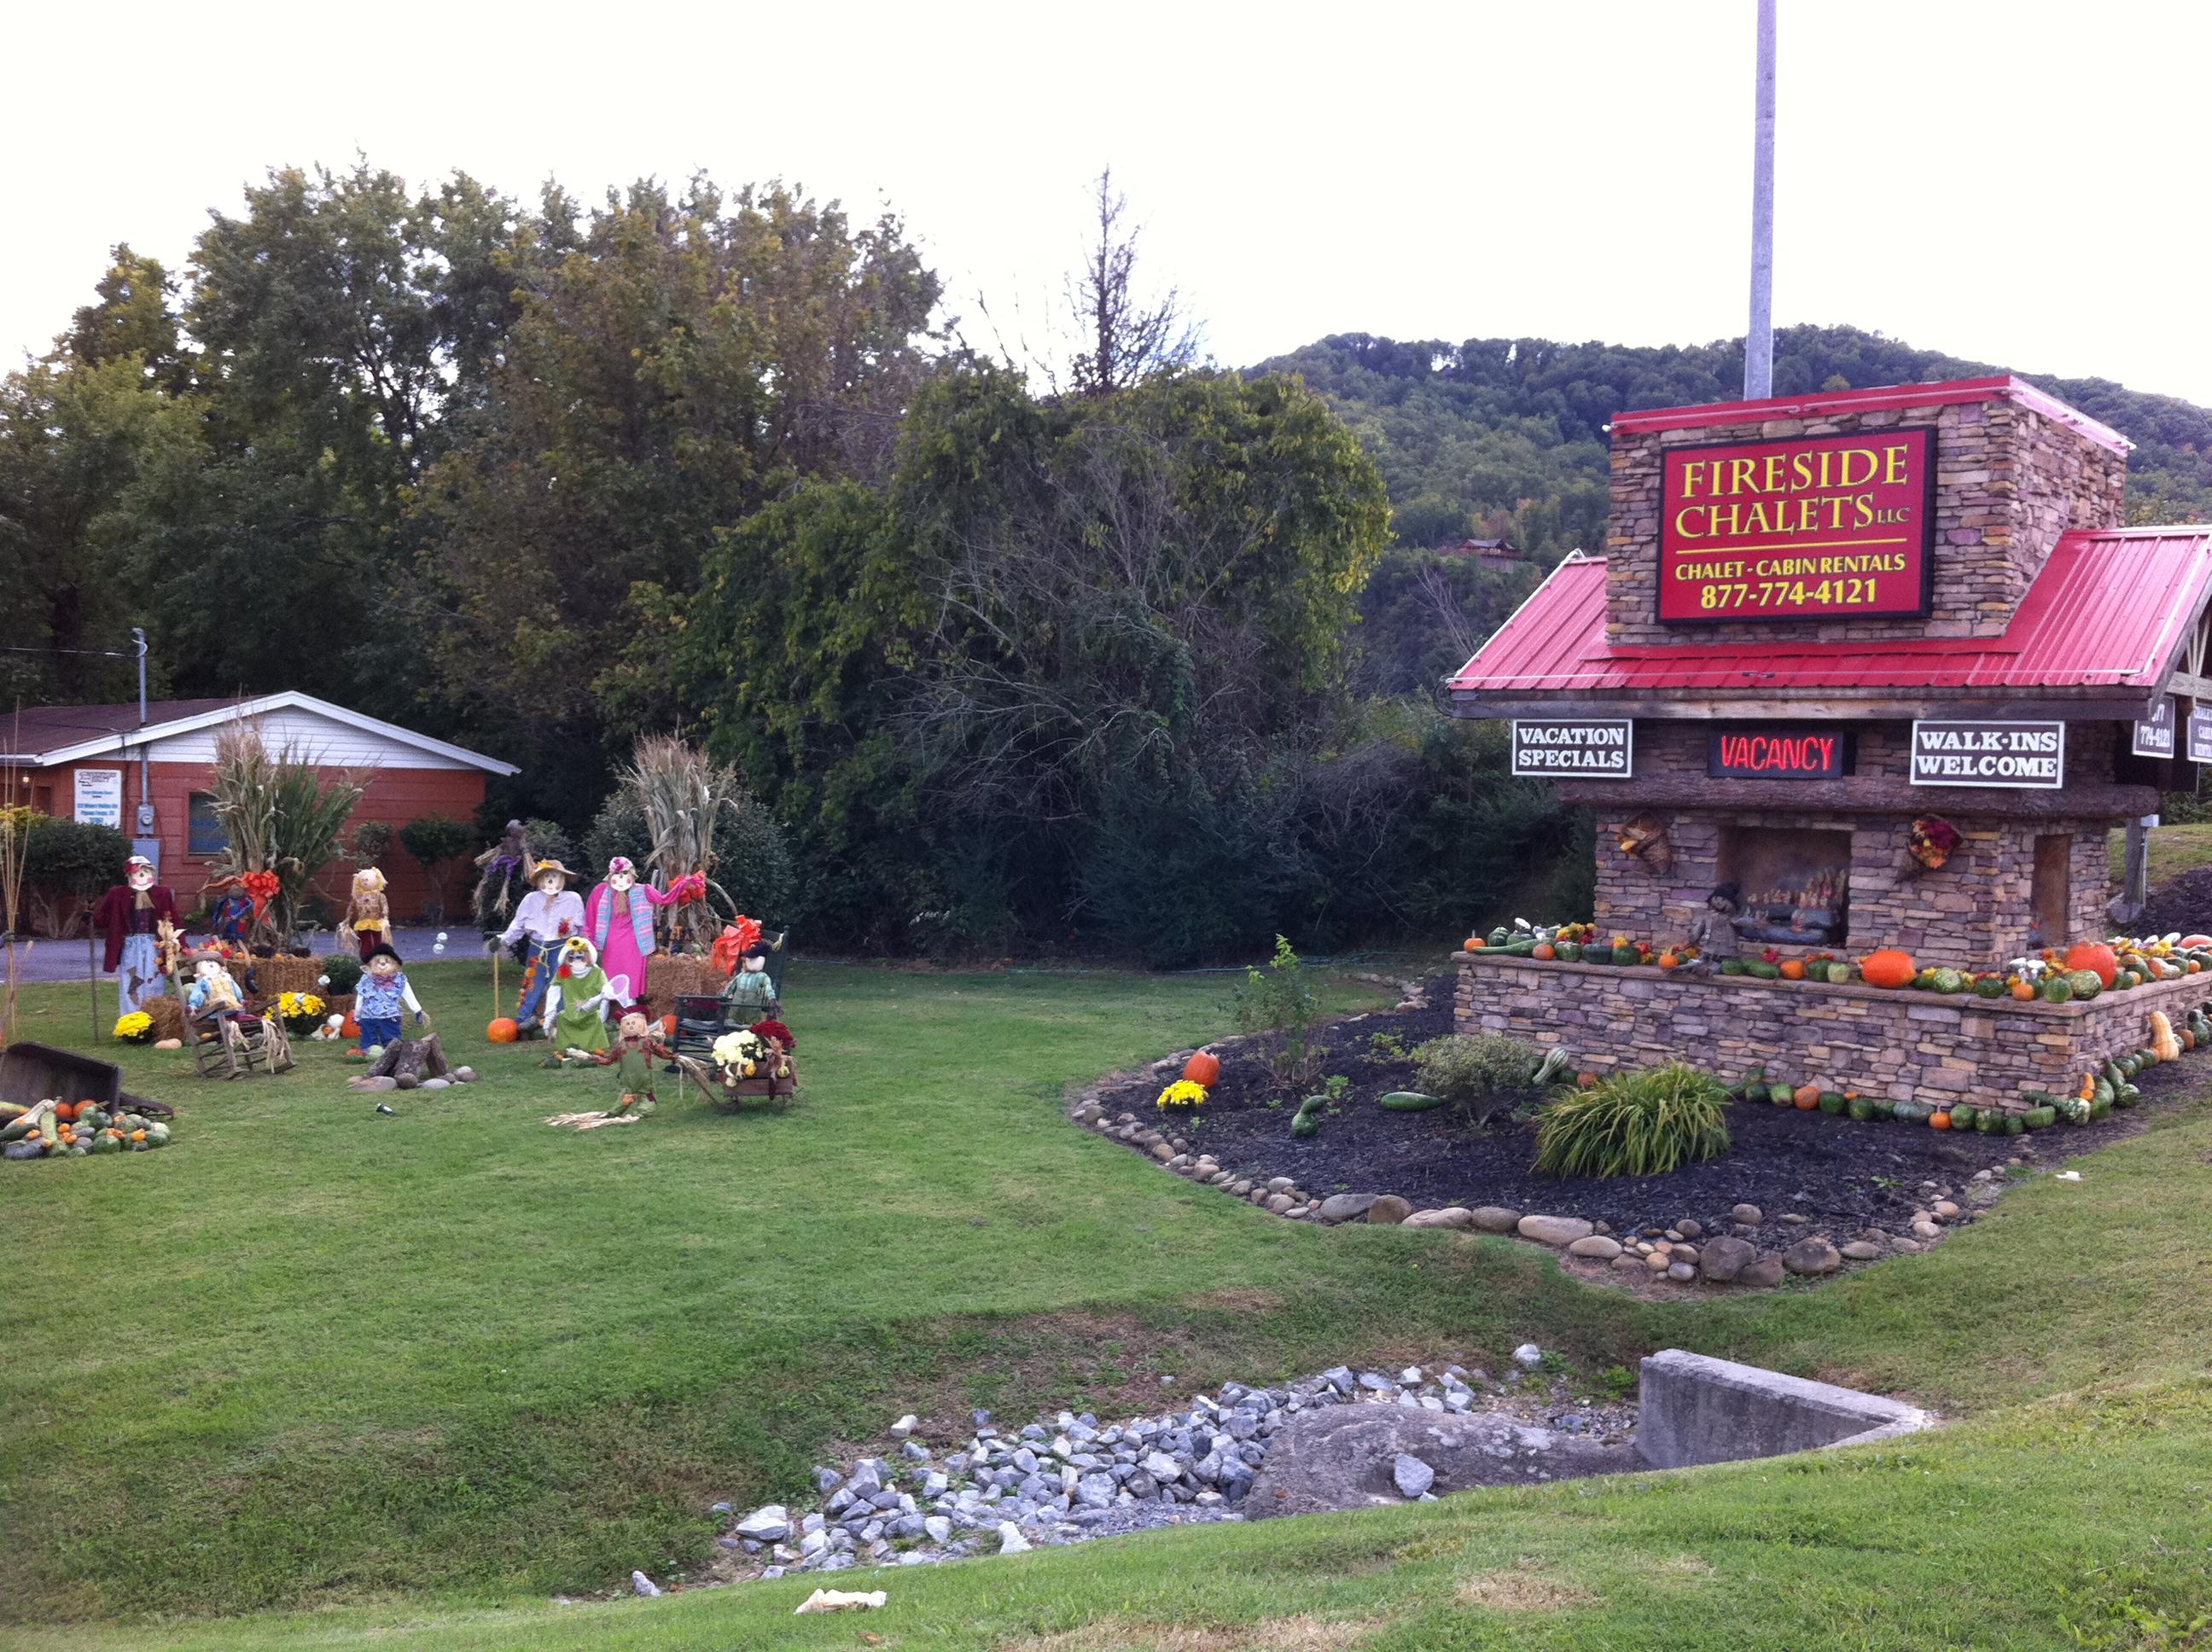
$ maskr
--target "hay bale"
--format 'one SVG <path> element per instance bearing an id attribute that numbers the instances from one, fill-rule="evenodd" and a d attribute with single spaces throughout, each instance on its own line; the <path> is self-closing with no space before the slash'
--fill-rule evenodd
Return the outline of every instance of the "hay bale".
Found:
<path id="1" fill-rule="evenodd" d="M 183 1005 L 174 997 L 164 994 L 141 1001 L 140 1009 L 149 1017 L 152 1040 L 180 1039 L 185 1036 L 185 1015 Z"/>
<path id="2" fill-rule="evenodd" d="M 727 985 L 728 976 L 707 959 L 692 955 L 657 952 L 647 960 L 644 1003 L 647 1016 L 654 1020 L 673 1013 L 678 996 L 719 995 Z"/>
<path id="3" fill-rule="evenodd" d="M 286 992 L 311 993 L 325 996 L 318 983 L 324 971 L 319 957 L 275 957 L 252 960 L 252 968 L 260 996 L 271 1000 Z"/>

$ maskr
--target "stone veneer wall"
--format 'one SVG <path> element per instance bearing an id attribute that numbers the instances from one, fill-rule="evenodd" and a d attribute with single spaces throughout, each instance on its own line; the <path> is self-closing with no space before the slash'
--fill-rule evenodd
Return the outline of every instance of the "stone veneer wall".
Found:
<path id="1" fill-rule="evenodd" d="M 1720 876 L 1719 849 L 1723 826 L 1819 829 L 1852 835 L 1849 938 L 1834 950 L 1860 956 L 1879 946 L 1902 946 L 1924 964 L 1986 968 L 2027 951 L 2036 839 L 2051 834 L 2071 836 L 2070 934 L 2045 938 L 2049 944 L 2107 932 L 2109 822 L 2100 819 L 2021 820 L 1945 814 L 1966 840 L 1942 869 L 1908 878 L 1902 872 L 1911 816 L 1726 807 L 1729 780 L 1713 780 L 1710 808 L 1647 810 L 1636 805 L 1634 780 L 1622 785 L 1618 805 L 1597 810 L 1595 920 L 1602 935 L 1620 933 L 1662 944 L 1681 939 Z M 1707 728 L 1701 723 L 1638 721 L 1634 762 L 1638 778 L 1705 774 Z M 1856 779 L 1903 780 L 1908 771 L 1909 724 L 1859 725 Z M 1675 853 L 1671 872 L 1657 877 L 1616 847 L 1620 828 L 1629 818 L 1648 812 L 1665 823 Z M 2112 725 L 2069 726 L 2068 782 L 2093 784 L 2111 774 Z M 1784 956 L 1814 949 L 1782 947 Z"/>
<path id="2" fill-rule="evenodd" d="M 2086 1070 L 2149 1043 L 2148 1013 L 2158 1009 L 2177 1023 L 2188 1008 L 2212 1000 L 2212 977 L 2191 977 L 2137 987 L 2084 1003 L 2051 1005 L 1741 977 L 1708 977 L 1634 968 L 1546 963 L 1459 953 L 1454 1024 L 1460 1034 L 1504 1033 L 1546 1047 L 1564 1043 L 1578 1069 L 1607 1073 L 1678 1060 L 1730 1078 L 1751 1065 L 1764 1065 L 1776 1080 L 1846 1088 L 1894 1100 L 1959 1100 L 2024 1111 L 2023 1089 L 2072 1093 Z"/>
<path id="3" fill-rule="evenodd" d="M 1615 431 L 1611 455 L 1611 516 L 1607 544 L 1607 635 L 1613 645 L 1997 635 L 2003 632 L 2033 577 L 2065 530 L 2120 525 L 2125 457 L 2014 400 L 1995 398 L 1986 402 L 1737 422 L 1661 431 Z M 1926 618 L 1662 625 L 1656 621 L 1662 451 L 1679 445 L 1932 427 L 1936 471 L 1933 606 Z"/>

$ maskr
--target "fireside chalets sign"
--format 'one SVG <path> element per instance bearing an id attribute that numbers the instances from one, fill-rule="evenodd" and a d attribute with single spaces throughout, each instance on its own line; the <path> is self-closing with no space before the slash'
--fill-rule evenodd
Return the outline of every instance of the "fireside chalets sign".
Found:
<path id="1" fill-rule="evenodd" d="M 1626 780 L 1632 776 L 1632 722 L 1626 720 L 1516 720 L 1511 724 L 1511 773 L 1516 776 Z"/>
<path id="2" fill-rule="evenodd" d="M 1929 610 L 1932 589 L 1930 546 L 1935 481 L 1932 433 L 1925 428 L 1668 448 L 1663 453 L 1657 618 L 1671 623 L 1923 616 Z"/>
<path id="3" fill-rule="evenodd" d="M 1847 775 L 1852 772 L 1855 754 L 1852 732 L 1831 726 L 1728 726 L 1711 729 L 1708 738 L 1708 774 L 1712 777 L 1814 779 Z"/>
<path id="4" fill-rule="evenodd" d="M 2061 721 L 1997 721 L 1922 719 L 1912 723 L 1909 780 L 1922 786 L 2059 788 L 2064 781 L 2065 724 Z"/>

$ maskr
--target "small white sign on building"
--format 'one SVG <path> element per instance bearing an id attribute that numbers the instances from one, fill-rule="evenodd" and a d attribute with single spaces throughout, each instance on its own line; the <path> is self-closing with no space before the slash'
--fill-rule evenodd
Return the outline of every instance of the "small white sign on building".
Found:
<path id="1" fill-rule="evenodd" d="M 74 820 L 81 823 L 102 825 L 120 829 L 123 824 L 123 771 L 118 768 L 80 768 L 75 770 Z"/>

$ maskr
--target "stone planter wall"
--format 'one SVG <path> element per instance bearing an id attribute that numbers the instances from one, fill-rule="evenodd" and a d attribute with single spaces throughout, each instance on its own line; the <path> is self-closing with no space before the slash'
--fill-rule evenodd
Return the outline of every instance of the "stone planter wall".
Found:
<path id="1" fill-rule="evenodd" d="M 2148 1013 L 2160 1010 L 2177 1023 L 2190 1007 L 2212 1001 L 2212 975 L 2156 983 L 2082 1002 L 2058 1005 L 1736 976 L 1725 977 L 1459 953 L 1454 1024 L 1462 1034 L 1504 1033 L 1543 1046 L 1565 1044 L 1579 1069 L 1607 1073 L 1679 1060 L 1730 1078 L 1749 1066 L 1765 1065 L 1774 1079 L 1850 1089 L 1893 1100 L 1959 1101 L 2024 1111 L 2023 1089 L 2071 1093 L 2086 1069 L 2149 1043 Z"/>

